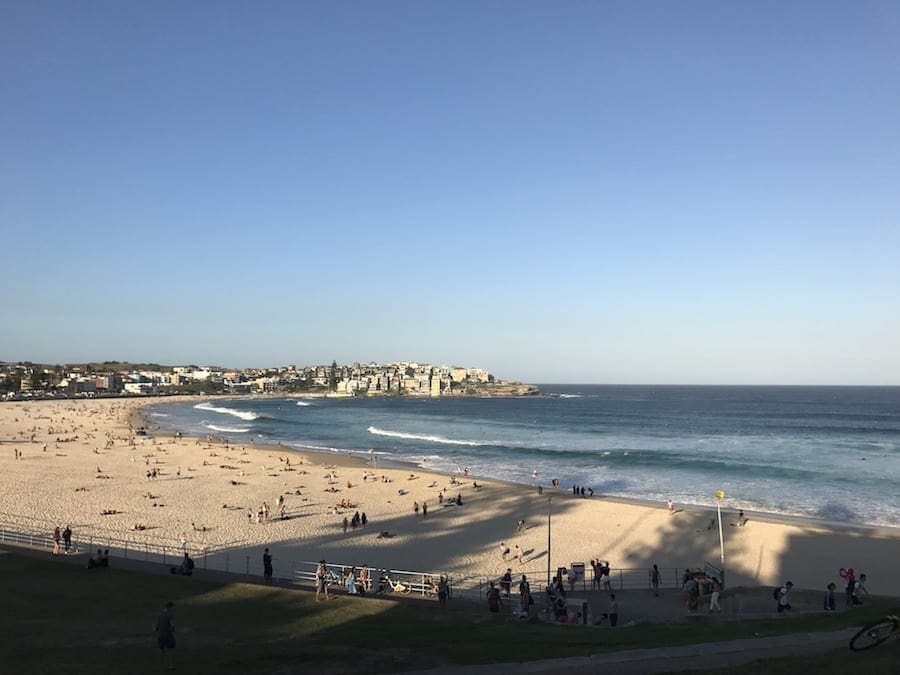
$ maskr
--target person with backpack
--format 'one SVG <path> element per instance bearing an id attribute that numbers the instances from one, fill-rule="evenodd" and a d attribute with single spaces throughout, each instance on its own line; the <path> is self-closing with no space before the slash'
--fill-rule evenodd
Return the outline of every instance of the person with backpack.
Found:
<path id="1" fill-rule="evenodd" d="M 853 605 L 859 605 L 863 604 L 860 598 L 861 594 L 865 594 L 867 598 L 870 597 L 869 593 L 865 586 L 867 578 L 865 574 L 860 574 L 860 576 L 854 581 L 851 596 Z"/>
<path id="2" fill-rule="evenodd" d="M 788 581 L 781 587 L 773 590 L 773 596 L 777 601 L 777 612 L 780 614 L 791 609 L 790 598 L 790 593 L 794 583 Z"/>

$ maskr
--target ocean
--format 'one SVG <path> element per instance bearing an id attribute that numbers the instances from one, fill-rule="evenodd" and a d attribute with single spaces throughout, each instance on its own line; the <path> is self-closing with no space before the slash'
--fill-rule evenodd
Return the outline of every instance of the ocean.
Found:
<path id="1" fill-rule="evenodd" d="M 214 435 L 238 443 L 283 444 L 297 449 L 344 453 L 413 463 L 427 469 L 449 473 L 468 468 L 471 476 L 488 477 L 526 485 L 548 485 L 557 478 L 563 487 L 584 486 L 598 494 L 689 505 L 714 506 L 716 490 L 724 491 L 723 507 L 806 517 L 850 524 L 899 526 L 900 518 L 900 387 L 615 386 L 539 384 L 543 396 L 520 398 L 215 398 L 199 402 L 158 404 L 147 410 L 151 419 L 163 429 L 198 436 Z"/>

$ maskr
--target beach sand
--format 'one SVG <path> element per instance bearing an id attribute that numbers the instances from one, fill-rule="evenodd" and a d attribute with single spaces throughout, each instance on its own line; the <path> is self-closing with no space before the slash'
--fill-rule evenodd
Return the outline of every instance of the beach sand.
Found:
<path id="1" fill-rule="evenodd" d="M 264 546 L 272 548 L 276 576 L 292 578 L 294 561 L 327 560 L 334 563 L 451 574 L 459 588 L 470 588 L 511 568 L 540 582 L 546 579 L 548 555 L 548 505 L 551 510 L 551 569 L 598 558 L 641 575 L 654 563 L 666 570 L 720 563 L 720 545 L 714 510 L 677 506 L 674 515 L 664 505 L 573 495 L 571 487 L 549 488 L 552 476 L 539 477 L 544 496 L 533 486 L 512 485 L 481 477 L 458 477 L 459 485 L 451 485 L 451 477 L 402 466 L 372 466 L 365 457 L 292 451 L 280 446 L 245 446 L 201 439 L 135 435 L 139 409 L 160 400 L 143 398 L 0 403 L 0 527 L 49 535 L 54 526 L 71 526 L 77 541 L 129 540 L 138 549 L 146 543 L 170 546 L 175 553 L 183 537 L 192 552 L 227 550 L 234 561 L 249 558 L 256 573 Z M 894 571 L 900 555 L 900 529 L 864 528 L 748 513 L 747 526 L 736 525 L 737 503 L 723 511 L 727 585 L 772 586 L 791 579 L 798 588 L 823 589 L 845 566 L 866 573 L 872 594 L 900 596 L 900 577 Z M 358 511 L 367 515 L 368 525 L 343 532 L 342 521 Z M 501 542 L 513 552 L 518 545 L 526 559 L 521 563 L 501 556 Z M 248 519 L 265 501 L 270 507 L 270 521 Z M 463 505 L 441 506 L 438 496 L 443 489 L 446 502 L 461 497 Z M 287 520 L 277 518 L 279 495 L 284 495 Z M 414 502 L 427 503 L 428 517 L 414 514 Z M 347 498 L 354 506 L 334 508 Z M 518 520 L 525 520 L 523 531 L 516 533 Z M 391 532 L 392 538 L 377 538 L 381 531 Z M 159 476 L 146 477 L 155 468 Z"/>

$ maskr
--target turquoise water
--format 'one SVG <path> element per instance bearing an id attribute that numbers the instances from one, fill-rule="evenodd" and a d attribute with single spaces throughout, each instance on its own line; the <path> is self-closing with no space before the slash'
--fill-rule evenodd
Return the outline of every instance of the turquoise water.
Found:
<path id="1" fill-rule="evenodd" d="M 362 454 L 412 462 L 433 470 L 451 472 L 468 467 L 471 474 L 527 484 L 549 484 L 555 477 L 565 486 L 582 485 L 602 494 L 712 506 L 716 489 L 726 491 L 725 506 L 846 522 L 897 526 L 900 522 L 900 388 L 826 387 L 684 387 L 541 385 L 547 396 L 527 398 L 388 399 L 372 398 L 271 398 L 213 399 L 200 403 L 160 404 L 149 410 L 155 424 L 192 435 L 226 437 L 236 443 L 282 443 L 296 448 Z"/>

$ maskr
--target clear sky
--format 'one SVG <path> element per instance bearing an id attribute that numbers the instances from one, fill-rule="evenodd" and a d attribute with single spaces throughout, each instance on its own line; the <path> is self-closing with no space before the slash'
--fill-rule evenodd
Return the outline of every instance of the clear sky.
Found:
<path id="1" fill-rule="evenodd" d="M 113 359 L 236 366 L 406 360 L 484 367 L 502 378 L 532 382 L 655 383 L 900 384 L 900 2 L 640 2 L 416 1 L 402 2 L 18 2 L 0 1 L 0 231 L 4 261 L 0 308 L 0 359 L 57 362 Z"/>

